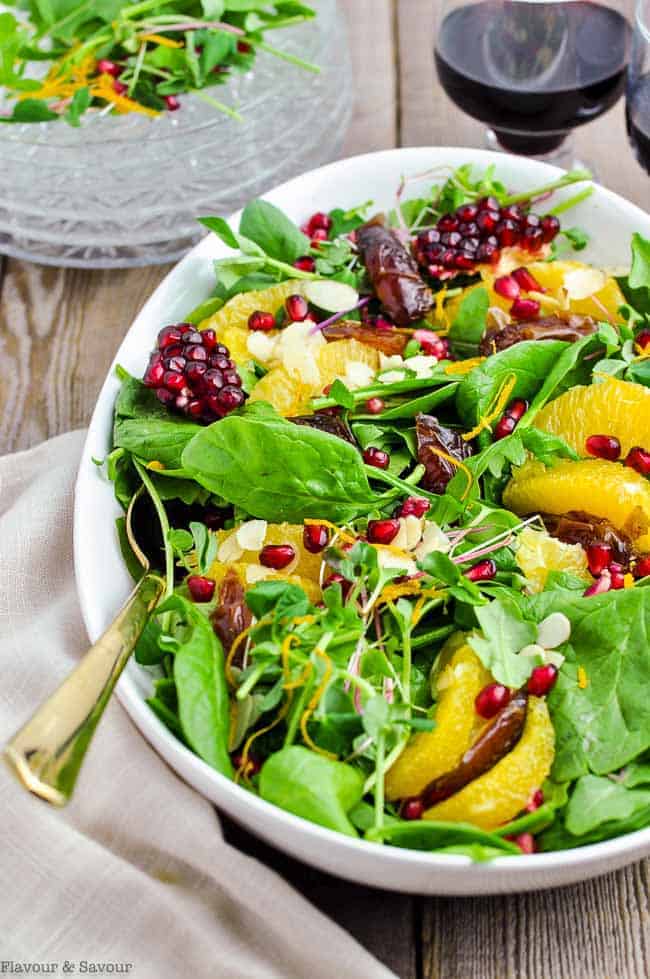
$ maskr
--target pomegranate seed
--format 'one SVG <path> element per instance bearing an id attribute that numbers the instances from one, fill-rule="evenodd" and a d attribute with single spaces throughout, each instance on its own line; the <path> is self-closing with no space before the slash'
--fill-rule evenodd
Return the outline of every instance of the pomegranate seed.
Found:
<path id="1" fill-rule="evenodd" d="M 284 544 L 275 545 L 271 544 L 263 547 L 259 555 L 259 562 L 264 566 L 277 570 L 281 570 L 287 567 L 296 558 L 296 551 L 292 545 Z"/>
<path id="2" fill-rule="evenodd" d="M 327 232 L 324 229 L 318 228 L 312 232 L 311 237 L 311 243 L 312 247 L 318 247 L 319 242 L 327 240 L 328 236 Z"/>
<path id="3" fill-rule="evenodd" d="M 494 229 L 501 247 L 506 247 L 514 245 L 518 241 L 520 236 L 519 227 L 515 222 L 506 219 L 499 222 Z"/>
<path id="4" fill-rule="evenodd" d="M 603 542 L 597 542 L 590 545 L 586 548 L 586 553 L 589 570 L 594 577 L 599 576 L 604 570 L 610 566 L 612 558 L 612 549 L 610 545 Z"/>
<path id="5" fill-rule="evenodd" d="M 164 102 L 165 100 L 167 110 L 171 112 L 180 109 L 181 103 L 179 99 L 174 95 L 171 94 L 164 97 Z"/>
<path id="6" fill-rule="evenodd" d="M 116 77 L 120 75 L 123 69 L 116 63 L 108 59 L 99 59 L 96 65 L 97 71 L 101 74 L 107 74 Z"/>
<path id="7" fill-rule="evenodd" d="M 113 89 L 117 95 L 123 95 L 128 91 L 128 86 L 121 82 L 117 79 L 115 79 L 112 84 Z"/>
<path id="8" fill-rule="evenodd" d="M 385 404 L 383 400 L 379 397 L 372 397 L 366 401 L 365 406 L 368 413 L 373 414 L 379 414 L 385 409 Z"/>
<path id="9" fill-rule="evenodd" d="M 627 454 L 625 461 L 625 465 L 632 468 L 642 475 L 646 476 L 650 475 L 650 452 L 645 451 L 641 446 L 633 446 Z"/>
<path id="10" fill-rule="evenodd" d="M 519 297 L 514 302 L 510 310 L 511 315 L 518 319 L 523 320 L 537 317 L 540 311 L 540 305 L 539 301 L 532 299 Z"/>
<path id="11" fill-rule="evenodd" d="M 475 699 L 475 709 L 478 714 L 485 719 L 489 719 L 493 717 L 508 704 L 511 698 L 511 693 L 509 689 L 503 685 L 496 683 L 491 683 L 484 687 L 478 694 Z"/>
<path id="12" fill-rule="evenodd" d="M 613 591 L 625 588 L 625 573 L 621 570 L 614 570 L 610 568 L 610 587 Z"/>
<path id="13" fill-rule="evenodd" d="M 462 270 L 470 270 L 474 268 L 475 263 L 475 259 L 473 254 L 466 252 L 459 252 L 455 258 L 455 267 Z"/>
<path id="14" fill-rule="evenodd" d="M 377 330 L 391 330 L 395 327 L 393 323 L 382 316 L 377 316 L 374 321 L 374 325 Z"/>
<path id="15" fill-rule="evenodd" d="M 586 440 L 585 445 L 587 453 L 594 456 L 611 461 L 615 461 L 619 459 L 621 450 L 621 446 L 619 441 L 616 437 L 605 435 L 596 434 L 589 436 Z"/>
<path id="16" fill-rule="evenodd" d="M 498 294 L 505 298 L 516 300 L 520 293 L 520 285 L 512 275 L 505 275 L 496 279 L 493 284 L 494 291 Z"/>
<path id="17" fill-rule="evenodd" d="M 504 413 L 518 422 L 528 410 L 529 404 L 527 400 L 520 398 L 513 400 L 507 407 Z"/>
<path id="18" fill-rule="evenodd" d="M 461 222 L 473 222 L 477 215 L 479 210 L 478 205 L 472 204 L 466 204 L 461 206 L 456 210 L 456 215 Z"/>
<path id="19" fill-rule="evenodd" d="M 343 599 L 346 599 L 352 587 L 352 583 L 346 579 L 338 572 L 333 572 L 323 581 L 323 589 L 324 589 L 332 585 L 339 584 L 341 588 Z"/>
<path id="20" fill-rule="evenodd" d="M 540 224 L 544 243 L 549 243 L 556 237 L 560 230 L 560 222 L 558 218 L 553 215 L 548 215 L 543 217 Z"/>
<path id="21" fill-rule="evenodd" d="M 381 469 L 387 469 L 390 463 L 390 457 L 388 453 L 376 447 L 370 446 L 363 452 L 363 459 L 366 464 Z"/>
<path id="22" fill-rule="evenodd" d="M 313 273 L 316 267 L 315 260 L 309 256 L 300 256 L 293 264 L 294 267 L 298 269 L 309 273 Z"/>
<path id="23" fill-rule="evenodd" d="M 604 570 L 598 579 L 583 592 L 584 597 L 589 597 L 605 593 L 609 591 L 611 586 L 611 577 L 608 570 Z"/>
<path id="24" fill-rule="evenodd" d="M 527 268 L 522 266 L 512 271 L 511 276 L 517 283 L 521 289 L 528 292 L 533 291 L 544 293 L 546 290 L 534 277 Z"/>
<path id="25" fill-rule="evenodd" d="M 329 530 L 324 524 L 305 524 L 303 531 L 303 542 L 305 549 L 312 553 L 319 553 L 326 547 L 329 541 Z"/>
<path id="26" fill-rule="evenodd" d="M 321 212 L 316 212 L 310 218 L 307 225 L 312 235 L 315 230 L 324 230 L 327 234 L 330 230 L 332 225 L 332 221 L 328 214 Z"/>
<path id="27" fill-rule="evenodd" d="M 429 356 L 436 356 L 439 360 L 447 358 L 449 347 L 447 341 L 442 339 L 433 331 L 426 329 L 416 329 L 413 334 L 413 339 L 419 343 L 424 353 Z"/>
<path id="28" fill-rule="evenodd" d="M 523 223 L 525 228 L 538 228 L 541 222 L 539 216 L 533 213 L 529 213 L 524 216 Z"/>
<path id="29" fill-rule="evenodd" d="M 486 209 L 479 212 L 476 218 L 476 223 L 480 231 L 485 235 L 491 234 L 498 226 L 500 219 L 500 214 L 498 210 L 492 209 Z"/>
<path id="30" fill-rule="evenodd" d="M 170 346 L 170 345 L 178 343 L 182 338 L 182 334 L 177 326 L 167 326 L 160 331 L 158 335 L 157 341 L 159 349 L 163 350 Z"/>
<path id="31" fill-rule="evenodd" d="M 180 393 L 185 386 L 186 381 L 183 373 L 171 370 L 164 372 L 163 379 L 163 385 L 170 391 L 176 393 Z"/>
<path id="32" fill-rule="evenodd" d="M 424 803 L 418 798 L 413 798 L 405 801 L 402 805 L 400 812 L 402 818 L 409 821 L 418 820 L 422 818 L 424 811 Z"/>
<path id="33" fill-rule="evenodd" d="M 294 322 L 301 322 L 305 320 L 309 313 L 309 309 L 308 304 L 304 297 L 298 294 L 288 296 L 285 302 L 285 308 L 290 319 Z"/>
<path id="34" fill-rule="evenodd" d="M 237 41 L 237 50 L 239 53 L 246 54 L 250 53 L 252 51 L 252 47 L 249 43 L 242 41 Z"/>
<path id="35" fill-rule="evenodd" d="M 425 247 L 428 245 L 439 243 L 441 236 L 439 229 L 431 228 L 433 229 L 428 229 L 420 234 L 417 240 Z"/>
<path id="36" fill-rule="evenodd" d="M 194 602 L 208 602 L 212 600 L 215 590 L 215 581 L 205 577 L 196 575 L 191 575 L 186 579 L 189 592 Z"/>
<path id="37" fill-rule="evenodd" d="M 243 771 L 246 776 L 250 778 L 260 772 L 262 765 L 261 761 L 257 758 L 249 753 L 245 759 L 243 753 L 238 752 L 232 755 L 232 764 L 237 771 Z"/>
<path id="38" fill-rule="evenodd" d="M 253 331 L 269 331 L 275 328 L 275 318 L 272 313 L 256 310 L 248 317 L 248 328 Z"/>
<path id="39" fill-rule="evenodd" d="M 455 248 L 459 245 L 462 240 L 462 236 L 459 232 L 455 231 L 453 232 L 449 232 L 441 234 L 441 243 L 446 246 Z"/>
<path id="40" fill-rule="evenodd" d="M 165 371 L 165 367 L 160 363 L 150 365 L 145 374 L 143 380 L 144 385 L 148 387 L 156 388 L 161 386 L 163 382 Z"/>
<path id="41" fill-rule="evenodd" d="M 646 349 L 650 343 L 650 330 L 643 330 L 637 334 L 635 338 L 635 343 L 642 349 Z"/>
<path id="42" fill-rule="evenodd" d="M 528 681 L 527 686 L 528 693 L 534 696 L 542 697 L 549 693 L 557 681 L 558 671 L 556 667 L 551 664 L 542 665 L 534 668 Z"/>
<path id="43" fill-rule="evenodd" d="M 637 559 L 633 569 L 634 577 L 638 579 L 650 575 L 650 555 L 645 555 Z"/>
<path id="44" fill-rule="evenodd" d="M 505 837 L 509 840 L 517 845 L 523 854 L 529 855 L 536 853 L 536 846 L 534 836 L 530 833 L 524 833 L 511 837 Z"/>
<path id="45" fill-rule="evenodd" d="M 477 203 L 479 210 L 489 210 L 500 211 L 500 206 L 498 200 L 493 196 L 488 196 L 479 200 Z"/>
<path id="46" fill-rule="evenodd" d="M 512 434 L 517 424 L 517 419 L 507 414 L 501 416 L 494 429 L 493 434 L 494 440 L 499 440 Z"/>
<path id="47" fill-rule="evenodd" d="M 420 518 L 430 509 L 431 505 L 428 499 L 417 497 L 408 497 L 402 504 L 398 512 L 399 516 L 405 517 L 412 515 Z"/>
<path id="48" fill-rule="evenodd" d="M 533 812 L 540 808 L 544 801 L 544 795 L 542 789 L 540 788 L 534 790 L 525 808 L 525 812 Z"/>
<path id="49" fill-rule="evenodd" d="M 217 399 L 221 415 L 227 414 L 243 405 L 246 398 L 246 396 L 240 388 L 233 385 L 226 385 L 218 392 Z"/>
<path id="50" fill-rule="evenodd" d="M 491 559 L 487 559 L 477 563 L 464 573 L 465 577 L 474 582 L 481 581 L 487 581 L 493 579 L 496 574 L 496 567 L 495 562 Z"/>
<path id="51" fill-rule="evenodd" d="M 482 262 L 487 262 L 498 261 L 499 256 L 498 241 L 496 244 L 488 241 L 484 241 L 479 246 L 477 253 L 477 261 Z"/>
<path id="52" fill-rule="evenodd" d="M 443 232 L 449 232 L 457 230 L 459 223 L 458 218 L 450 214 L 445 214 L 437 221 L 437 228 Z"/>
<path id="53" fill-rule="evenodd" d="M 533 252 L 539 249 L 543 243 L 543 233 L 540 227 L 528 227 L 524 232 L 520 242 L 521 247 L 529 252 Z"/>
<path id="54" fill-rule="evenodd" d="M 217 344 L 217 339 L 216 332 L 212 329 L 206 329 L 200 332 L 201 341 L 208 351 L 212 351 Z"/>
<path id="55" fill-rule="evenodd" d="M 501 217 L 505 220 L 510 220 L 514 222 L 521 222 L 523 218 L 523 213 L 521 207 L 516 204 L 510 204 L 501 208 Z"/>
<path id="56" fill-rule="evenodd" d="M 399 532 L 400 526 L 399 520 L 395 519 L 381 519 L 368 521 L 367 538 L 370 543 L 374 543 L 386 545 L 390 544 L 395 538 Z"/>

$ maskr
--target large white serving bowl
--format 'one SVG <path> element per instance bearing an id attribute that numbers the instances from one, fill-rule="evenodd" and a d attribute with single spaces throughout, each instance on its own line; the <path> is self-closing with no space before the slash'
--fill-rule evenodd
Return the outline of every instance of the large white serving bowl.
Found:
<path id="1" fill-rule="evenodd" d="M 340 835 L 299 818 L 265 802 L 218 773 L 178 742 L 144 703 L 151 687 L 151 676 L 131 660 L 116 690 L 119 698 L 146 739 L 187 782 L 249 831 L 306 863 L 355 882 L 400 891 L 427 894 L 470 895 L 523 891 L 567 884 L 611 871 L 650 853 L 650 828 L 617 839 L 569 851 L 499 859 L 479 865 L 462 856 L 438 855 L 378 845 Z M 343 160 L 305 174 L 264 195 L 299 223 L 316 210 L 349 207 L 372 198 L 379 210 L 394 205 L 396 189 L 402 177 L 417 178 L 407 184 L 407 196 L 416 196 L 439 178 L 439 172 L 470 162 L 481 168 L 494 163 L 499 177 L 511 188 L 524 191 L 556 178 L 562 171 L 536 161 L 466 148 L 410 148 L 376 153 Z M 86 440 L 76 488 L 75 525 L 75 566 L 82 613 L 90 637 L 94 642 L 111 621 L 133 585 L 121 558 L 114 520 L 120 513 L 111 485 L 92 460 L 105 456 L 111 444 L 112 415 L 119 384 L 112 367 L 99 395 Z M 179 320 L 209 295 L 215 281 L 211 261 L 229 250 L 211 234 L 189 253 L 168 275 L 142 309 L 117 352 L 115 362 L 141 377 L 159 328 Z M 620 267 L 629 264 L 630 235 L 636 230 L 650 238 L 650 216 L 612 192 L 596 186 L 594 194 L 570 213 L 569 224 L 583 226 L 591 235 L 590 245 L 579 257 L 597 264 Z"/>

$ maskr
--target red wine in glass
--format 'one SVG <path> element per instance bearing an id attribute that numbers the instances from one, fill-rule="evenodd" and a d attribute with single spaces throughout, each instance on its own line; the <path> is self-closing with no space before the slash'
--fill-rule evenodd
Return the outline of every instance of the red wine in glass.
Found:
<path id="1" fill-rule="evenodd" d="M 643 76 L 629 89 L 626 106 L 626 119 L 628 136 L 637 159 L 641 166 L 650 174 L 650 73 Z"/>
<path id="2" fill-rule="evenodd" d="M 598 117 L 613 105 L 623 93 L 632 31 L 625 17 L 616 10 L 590 0 L 569 0 L 558 2 L 517 2 L 513 0 L 485 0 L 458 6 L 443 15 L 436 42 L 435 59 L 439 79 L 448 96 L 467 114 L 491 126 L 500 145 L 509 151 L 529 155 L 548 155 L 558 150 L 569 131 Z"/>

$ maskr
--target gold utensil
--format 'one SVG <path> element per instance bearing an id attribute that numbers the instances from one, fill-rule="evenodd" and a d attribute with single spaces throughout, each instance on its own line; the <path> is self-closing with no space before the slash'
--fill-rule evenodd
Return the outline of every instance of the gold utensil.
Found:
<path id="1" fill-rule="evenodd" d="M 63 807 L 71 798 L 80 768 L 93 735 L 116 683 L 126 664 L 149 617 L 165 588 L 165 579 L 149 570 L 149 560 L 138 545 L 132 530 L 132 514 L 139 492 L 132 499 L 127 513 L 126 530 L 131 548 L 143 567 L 145 572 L 111 625 L 89 649 L 79 664 L 49 699 L 40 706 L 31 718 L 5 746 L 4 756 L 24 786 L 36 795 L 53 804 Z"/>

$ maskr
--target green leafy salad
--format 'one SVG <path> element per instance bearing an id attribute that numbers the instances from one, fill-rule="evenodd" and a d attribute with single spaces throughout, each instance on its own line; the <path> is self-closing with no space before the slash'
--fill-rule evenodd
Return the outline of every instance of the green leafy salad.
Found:
<path id="1" fill-rule="evenodd" d="M 634 234 L 628 275 L 619 275 L 578 261 L 588 235 L 561 218 L 592 192 L 588 173 L 574 172 L 536 189 L 505 187 L 492 167 L 478 174 L 468 165 L 432 178 L 427 194 L 413 200 L 403 179 L 392 209 L 379 214 L 372 203 L 314 213 L 299 227 L 268 201 L 251 202 L 236 231 L 220 218 L 201 219 L 232 251 L 215 262 L 215 292 L 182 323 L 162 323 L 142 379 L 120 369 L 112 451 L 104 463 L 125 515 L 117 522 L 123 553 L 135 578 L 143 572 L 128 544 L 130 534 L 165 577 L 166 591 L 137 645 L 136 660 L 152 672 L 151 710 L 184 745 L 245 790 L 319 826 L 373 842 L 482 860 L 582 846 L 650 826 L 650 588 L 650 241 Z"/>

